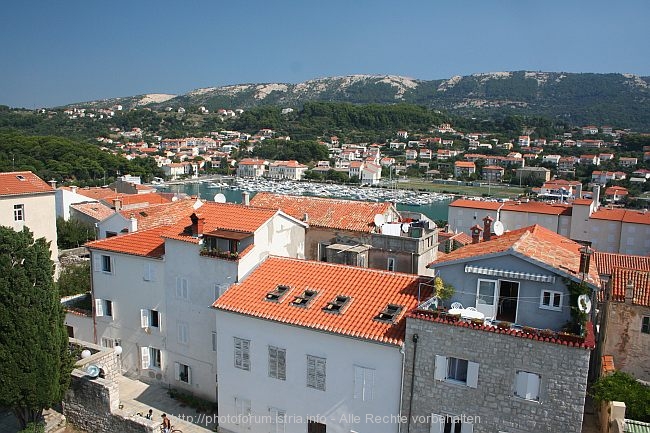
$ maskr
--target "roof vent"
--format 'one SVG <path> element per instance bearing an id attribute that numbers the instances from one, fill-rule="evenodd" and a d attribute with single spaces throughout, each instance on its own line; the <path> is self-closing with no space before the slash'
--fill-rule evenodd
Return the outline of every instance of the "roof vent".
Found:
<path id="1" fill-rule="evenodd" d="M 265 295 L 265 300 L 273 302 L 277 302 L 279 303 L 290 290 L 290 287 L 286 285 L 278 285 L 275 289 L 267 293 L 266 297 Z"/>
<path id="2" fill-rule="evenodd" d="M 373 319 L 388 323 L 394 323 L 396 318 L 402 310 L 403 308 L 402 306 L 393 304 L 388 304 L 386 308 L 381 312 Z"/>
<path id="3" fill-rule="evenodd" d="M 342 313 L 345 308 L 349 303 L 351 299 L 350 297 L 342 295 L 338 295 L 335 299 L 330 302 L 324 307 L 323 306 L 323 311 L 327 312 L 336 313 Z"/>
<path id="4" fill-rule="evenodd" d="M 303 307 L 307 307 L 311 301 L 315 298 L 318 292 L 317 292 L 313 290 L 306 289 L 300 296 L 295 297 L 291 304 L 295 306 Z"/>

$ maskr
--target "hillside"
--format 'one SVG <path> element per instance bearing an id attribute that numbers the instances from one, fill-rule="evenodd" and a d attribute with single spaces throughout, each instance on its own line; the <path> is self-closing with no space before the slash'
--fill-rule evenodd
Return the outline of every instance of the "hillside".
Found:
<path id="1" fill-rule="evenodd" d="M 317 79 L 295 84 L 272 83 L 266 84 L 246 84 L 198 89 L 183 95 L 144 95 L 78 104 L 74 106 L 103 106 L 120 104 L 127 108 L 145 106 L 157 109 L 168 107 L 193 107 L 204 106 L 212 111 L 221 108 L 248 108 L 264 106 L 300 107 L 305 101 L 330 101 L 379 104 L 412 103 L 461 115 L 502 113 L 507 114 L 536 115 L 559 119 L 575 125 L 593 124 L 635 129 L 639 131 L 650 131 L 650 78 L 626 74 L 608 74 L 537 72 L 518 71 L 478 74 L 441 80 L 426 81 L 396 76 L 358 75 Z"/>

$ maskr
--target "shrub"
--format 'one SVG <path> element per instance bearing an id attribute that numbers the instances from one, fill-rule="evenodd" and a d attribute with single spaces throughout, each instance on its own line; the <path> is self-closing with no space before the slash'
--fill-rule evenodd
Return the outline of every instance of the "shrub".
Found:
<path id="1" fill-rule="evenodd" d="M 626 418 L 633 419 L 646 422 L 650 422 L 650 386 L 646 386 L 637 381 L 634 377 L 629 374 L 619 371 L 617 371 L 610 375 L 602 377 L 592 385 L 591 393 L 594 399 L 599 402 L 608 401 L 623 401 L 626 405 Z"/>

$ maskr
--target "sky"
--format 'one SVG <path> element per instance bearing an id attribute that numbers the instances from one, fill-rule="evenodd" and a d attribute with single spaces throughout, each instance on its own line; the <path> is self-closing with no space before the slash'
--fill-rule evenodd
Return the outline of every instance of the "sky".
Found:
<path id="1" fill-rule="evenodd" d="M 296 83 L 316 78 L 357 74 L 388 74 L 428 80 L 485 72 L 529 70 L 552 72 L 632 73 L 650 77 L 650 0 L 393 0 L 140 0 L 80 1 L 22 0 L 4 2 L 0 19 L 0 104 L 28 108 L 51 107 L 77 102 L 150 93 L 182 94 L 197 88 L 247 83 Z"/>

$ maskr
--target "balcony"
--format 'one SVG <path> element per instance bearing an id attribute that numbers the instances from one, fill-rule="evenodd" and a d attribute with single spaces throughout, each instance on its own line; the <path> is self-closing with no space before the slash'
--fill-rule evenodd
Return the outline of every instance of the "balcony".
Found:
<path id="1" fill-rule="evenodd" d="M 215 258 L 232 261 L 237 261 L 240 257 L 240 253 L 236 252 L 217 250 L 212 250 L 205 248 L 200 251 L 200 255 L 206 257 L 210 257 Z"/>

